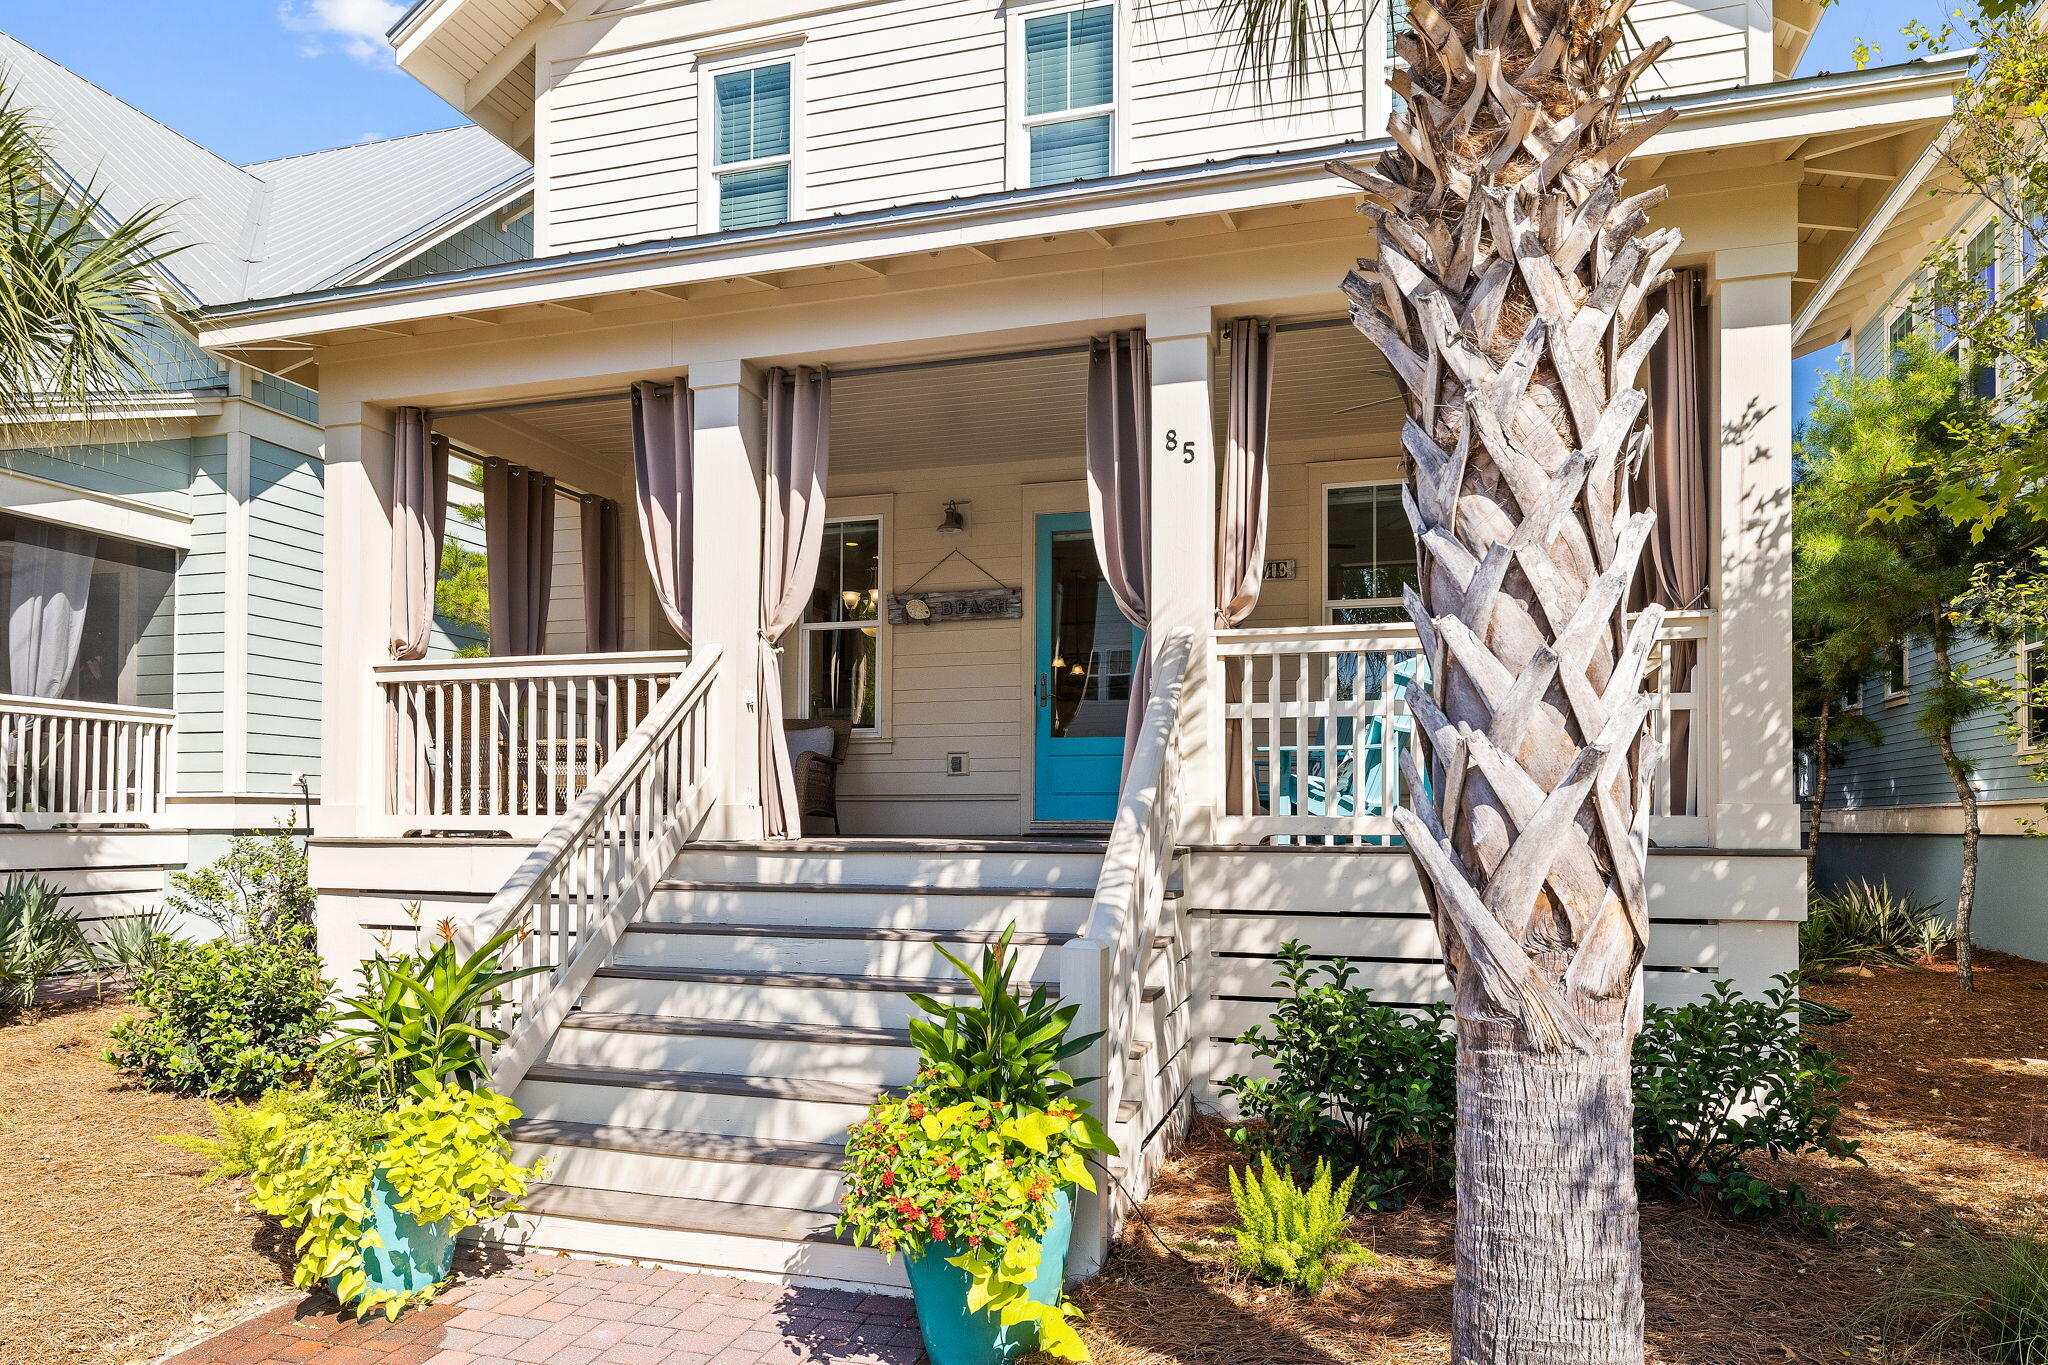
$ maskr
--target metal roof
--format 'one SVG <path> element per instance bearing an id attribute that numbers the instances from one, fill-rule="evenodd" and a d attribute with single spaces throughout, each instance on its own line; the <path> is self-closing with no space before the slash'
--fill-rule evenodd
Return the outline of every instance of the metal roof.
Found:
<path id="1" fill-rule="evenodd" d="M 165 262 L 164 271 L 197 305 L 210 306 L 355 282 L 355 273 L 405 244 L 432 245 L 436 228 L 453 229 L 531 177 L 527 163 L 474 125 L 240 166 L 193 142 L 4 32 L 0 32 L 0 77 L 16 102 L 33 110 L 60 171 L 74 183 L 101 192 L 108 213 L 121 219 L 153 205 L 163 208 L 166 228 L 183 248 Z"/>

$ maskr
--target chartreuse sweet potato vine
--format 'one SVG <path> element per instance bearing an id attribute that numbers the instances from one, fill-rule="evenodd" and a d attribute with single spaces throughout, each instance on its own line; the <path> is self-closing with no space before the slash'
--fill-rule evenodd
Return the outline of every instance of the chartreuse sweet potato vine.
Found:
<path id="1" fill-rule="evenodd" d="M 1045 1109 L 1006 1105 L 980 1098 L 934 1107 L 919 1089 L 904 1097 L 883 1097 L 852 1130 L 847 1149 L 847 1181 L 839 1227 L 859 1244 L 875 1246 L 887 1254 L 917 1254 L 935 1243 L 959 1252 L 948 1259 L 970 1274 L 969 1309 L 996 1314 L 1005 1325 L 1036 1323 L 1041 1350 L 1063 1360 L 1088 1360 L 1089 1354 L 1070 1321 L 1080 1312 L 1063 1299 L 1057 1308 L 1033 1301 L 1027 1293 L 1040 1265 L 1040 1243 L 1053 1218 L 1058 1189 L 1094 1190 L 1085 1153 L 1116 1150 L 1108 1135 L 1072 1101 L 1057 1101 Z"/>
<path id="2" fill-rule="evenodd" d="M 386 1110 L 317 1092 L 276 1092 L 248 1110 L 215 1110 L 218 1141 L 179 1139 L 178 1143 L 217 1162 L 214 1177 L 249 1174 L 254 1207 L 299 1229 L 295 1283 L 305 1289 L 331 1280 L 338 1300 L 361 1315 L 380 1310 L 394 1319 L 405 1307 L 431 1299 L 433 1291 L 408 1295 L 378 1292 L 369 1287 L 363 1252 L 382 1244 L 373 1228 L 372 1184 L 379 1170 L 396 1195 L 396 1208 L 427 1226 L 445 1222 L 451 1234 L 484 1221 L 523 1195 L 540 1170 L 514 1164 L 504 1129 L 519 1113 L 510 1100 L 492 1092 L 439 1082 L 414 1091 Z"/>

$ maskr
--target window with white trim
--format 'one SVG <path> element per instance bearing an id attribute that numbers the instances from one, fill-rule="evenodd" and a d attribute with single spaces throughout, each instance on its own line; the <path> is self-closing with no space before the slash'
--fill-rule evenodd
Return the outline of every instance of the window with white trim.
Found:
<path id="1" fill-rule="evenodd" d="M 2022 691 L 2019 710 L 2021 752 L 2033 753 L 2048 749 L 2048 640 L 2035 635 L 2027 639 L 2018 650 L 2018 683 Z"/>
<path id="2" fill-rule="evenodd" d="M 1012 64 L 1013 156 L 1021 184 L 1039 186 L 1107 176 L 1115 172 L 1117 64 L 1115 6 L 1101 3 L 1026 10 L 1016 14 Z"/>
<path id="3" fill-rule="evenodd" d="M 855 733 L 876 733 L 881 709 L 880 635 L 886 624 L 882 608 L 882 521 L 872 517 L 828 522 L 825 526 L 821 559 L 811 598 L 801 625 L 801 669 L 804 716 L 813 719 L 853 719 Z"/>
<path id="4" fill-rule="evenodd" d="M 1901 700 L 1908 695 L 1910 684 L 1909 655 L 1907 646 L 1902 644 L 1893 647 L 1887 660 L 1887 668 L 1884 681 L 1885 697 L 1888 702 Z"/>
<path id="5" fill-rule="evenodd" d="M 796 77 L 793 59 L 782 59 L 713 67 L 706 72 L 705 95 L 711 104 L 708 187 L 715 200 L 718 230 L 728 231 L 777 225 L 793 217 Z"/>
<path id="6" fill-rule="evenodd" d="M 1417 584 L 1417 558 L 1414 538 L 1402 502 L 1399 482 L 1327 485 L 1324 492 L 1325 618 L 1327 624 L 1361 625 L 1406 620 L 1402 591 Z"/>
<path id="7" fill-rule="evenodd" d="M 1965 248 L 1965 268 L 1989 302 L 1998 299 L 2000 293 L 1998 227 L 1995 220 L 1978 231 Z M 1968 382 L 1976 395 L 1987 400 L 1996 400 L 1999 388 L 1999 371 L 1994 357 L 1973 357 L 1968 369 Z"/>
<path id="8" fill-rule="evenodd" d="M 1887 339 L 1887 369 L 1899 362 L 1901 355 L 1915 333 L 1914 321 L 1911 309 L 1907 308 L 1900 311 L 1890 322 Z"/>

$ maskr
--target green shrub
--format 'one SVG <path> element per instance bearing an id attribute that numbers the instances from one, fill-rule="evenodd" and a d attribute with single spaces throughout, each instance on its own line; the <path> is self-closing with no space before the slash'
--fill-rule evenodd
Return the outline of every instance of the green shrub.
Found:
<path id="1" fill-rule="evenodd" d="M 91 951 L 76 917 L 62 906 L 59 889 L 41 878 L 16 874 L 0 887 L 0 1018 L 33 1005 L 37 989 L 48 979 L 90 966 Z"/>
<path id="2" fill-rule="evenodd" d="M 1780 1188 L 1748 1172 L 1746 1158 L 1821 1151 L 1843 1160 L 1859 1160 L 1857 1144 L 1837 1134 L 1840 1093 L 1847 1079 L 1833 1055 L 1804 1041 L 1790 977 L 1780 977 L 1777 987 L 1760 997 L 1738 996 L 1729 982 L 1720 981 L 1706 998 L 1678 1008 L 1648 1007 L 1634 1054 L 1635 1131 L 1642 1174 L 1648 1182 L 1680 1198 L 1708 1191 L 1732 1214 L 1757 1217 L 1784 1215 L 1809 1226 L 1830 1227 L 1839 1211 L 1813 1204 L 1797 1184 Z"/>
<path id="3" fill-rule="evenodd" d="M 1982 1237 L 1960 1230 L 1935 1249 L 1927 1252 L 1911 1271 L 1908 1285 L 1898 1298 L 1901 1307 L 1934 1320 L 1930 1336 L 1935 1340 L 1957 1340 L 1971 1345 L 1988 1358 L 2011 1365 L 2048 1365 L 2048 1233 L 2034 1227 L 2004 1238 Z"/>
<path id="4" fill-rule="evenodd" d="M 1911 966 L 1925 963 L 1954 940 L 1953 925 L 1941 914 L 1939 901 L 1920 901 L 1907 894 L 1894 892 L 1884 884 L 1857 880 L 1830 892 L 1815 892 L 1809 899 L 1808 917 L 1799 930 L 1801 972 L 1809 979 L 1821 978 L 1849 966 Z"/>
<path id="5" fill-rule="evenodd" d="M 1407 1011 L 1373 1003 L 1367 990 L 1350 986 L 1356 971 L 1343 959 L 1312 968 L 1304 944 L 1289 941 L 1280 951 L 1280 986 L 1288 993 L 1267 1027 L 1255 1026 L 1238 1039 L 1272 1067 L 1272 1077 L 1233 1076 L 1221 1083 L 1221 1092 L 1235 1100 L 1243 1118 L 1264 1126 L 1233 1128 L 1233 1135 L 1305 1172 L 1320 1159 L 1362 1180 L 1361 1198 L 1371 1208 L 1397 1207 L 1408 1197 L 1447 1188 L 1452 1176 L 1456 1094 L 1455 1039 L 1445 1025 L 1450 1013 L 1440 1006 Z"/>
<path id="6" fill-rule="evenodd" d="M 313 924 L 315 904 L 303 843 L 295 837 L 296 815 L 268 834 L 235 836 L 225 854 L 203 870 L 171 875 L 170 909 L 200 918 L 216 926 L 225 937 L 241 943 L 291 939 Z"/>
<path id="7" fill-rule="evenodd" d="M 160 962 L 143 970 L 136 980 L 135 1000 L 149 1015 L 124 1018 L 114 1026 L 106 1061 L 150 1087 L 192 1095 L 252 1098 L 307 1076 L 326 1025 L 325 986 L 308 929 L 301 928 L 266 941 L 240 942 L 227 939 L 170 944 Z"/>
<path id="8" fill-rule="evenodd" d="M 148 913 L 110 918 L 100 922 L 100 937 L 92 947 L 93 962 L 98 968 L 133 979 L 164 961 L 175 941 L 171 933 L 173 919 L 167 910 L 159 909 Z"/>
<path id="9" fill-rule="evenodd" d="M 321 1053 L 338 1066 L 359 1070 L 366 1086 L 394 1100 L 410 1089 L 421 1093 L 446 1083 L 472 1088 L 485 1084 L 487 1069 L 481 1047 L 501 1043 L 507 1034 L 488 1020 L 504 1002 L 503 986 L 521 978 L 552 969 L 545 965 L 507 971 L 499 969 L 500 954 L 524 931 L 508 929 L 466 956 L 455 947 L 452 926 L 444 926 L 432 947 L 402 956 L 372 958 L 361 967 L 362 994 L 345 1002 L 335 1021 L 336 1035 Z"/>
<path id="10" fill-rule="evenodd" d="M 1313 1296 L 1357 1265 L 1372 1261 L 1371 1254 L 1348 1237 L 1349 1211 L 1359 1173 L 1355 1170 L 1334 1190 L 1328 1161 L 1317 1162 L 1310 1188 L 1303 1190 L 1290 1176 L 1275 1167 L 1270 1155 L 1261 1153 L 1259 1170 L 1228 1173 L 1239 1224 L 1228 1231 L 1238 1244 L 1232 1263 L 1266 1283 L 1289 1285 Z"/>
<path id="11" fill-rule="evenodd" d="M 1015 987 L 1016 959 L 1010 950 L 1013 926 L 1006 926 L 997 945 L 984 951 L 978 969 L 940 946 L 939 951 L 975 989 L 975 998 L 968 1004 L 953 1005 L 921 993 L 908 997 L 930 1018 L 909 1020 L 909 1032 L 921 1055 L 920 1091 L 927 1103 L 939 1108 L 976 1099 L 1045 1110 L 1093 1078 L 1073 1078 L 1064 1068 L 1065 1060 L 1084 1051 L 1101 1036 L 1100 1032 L 1069 1039 L 1067 1032 L 1078 1013 L 1078 1005 L 1060 1005 L 1042 984 L 1021 1000 Z"/>

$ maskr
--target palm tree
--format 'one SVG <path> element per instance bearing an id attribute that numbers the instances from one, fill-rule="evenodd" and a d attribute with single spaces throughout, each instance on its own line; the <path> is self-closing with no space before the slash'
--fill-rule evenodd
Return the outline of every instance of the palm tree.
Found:
<path id="1" fill-rule="evenodd" d="M 1394 816 L 1421 874 L 1454 984 L 1459 1084 L 1454 1361 L 1461 1365 L 1611 1365 L 1644 1359 L 1630 1074 L 1647 929 L 1647 787 L 1660 761 L 1645 732 L 1652 699 L 1641 686 L 1662 617 L 1654 607 L 1630 621 L 1624 600 L 1656 517 L 1628 505 L 1628 474 L 1648 447 L 1647 399 L 1636 380 L 1665 323 L 1643 314 L 1679 241 L 1675 231 L 1644 231 L 1662 189 L 1630 195 L 1621 163 L 1673 115 L 1626 121 L 1628 93 L 1669 42 L 1630 54 L 1624 28 L 1632 0 L 1408 0 L 1390 152 L 1371 167 L 1331 166 L 1363 191 L 1378 253 L 1343 282 L 1357 327 L 1385 354 L 1405 396 L 1406 503 L 1420 550 L 1420 588 L 1408 600 L 1433 680 L 1410 689 L 1421 757 L 1403 755 L 1412 806 Z M 1239 35 L 1296 72 L 1329 30 L 1330 5 L 1312 0 L 1222 0 Z"/>
<path id="2" fill-rule="evenodd" d="M 90 417 L 115 395 L 133 389 L 145 370 L 154 320 L 169 311 L 156 286 L 156 267 L 171 251 L 158 209 L 116 219 L 95 186 L 74 187 L 55 165 L 33 115 L 0 86 L 0 422 L 37 429 L 67 415 Z"/>

